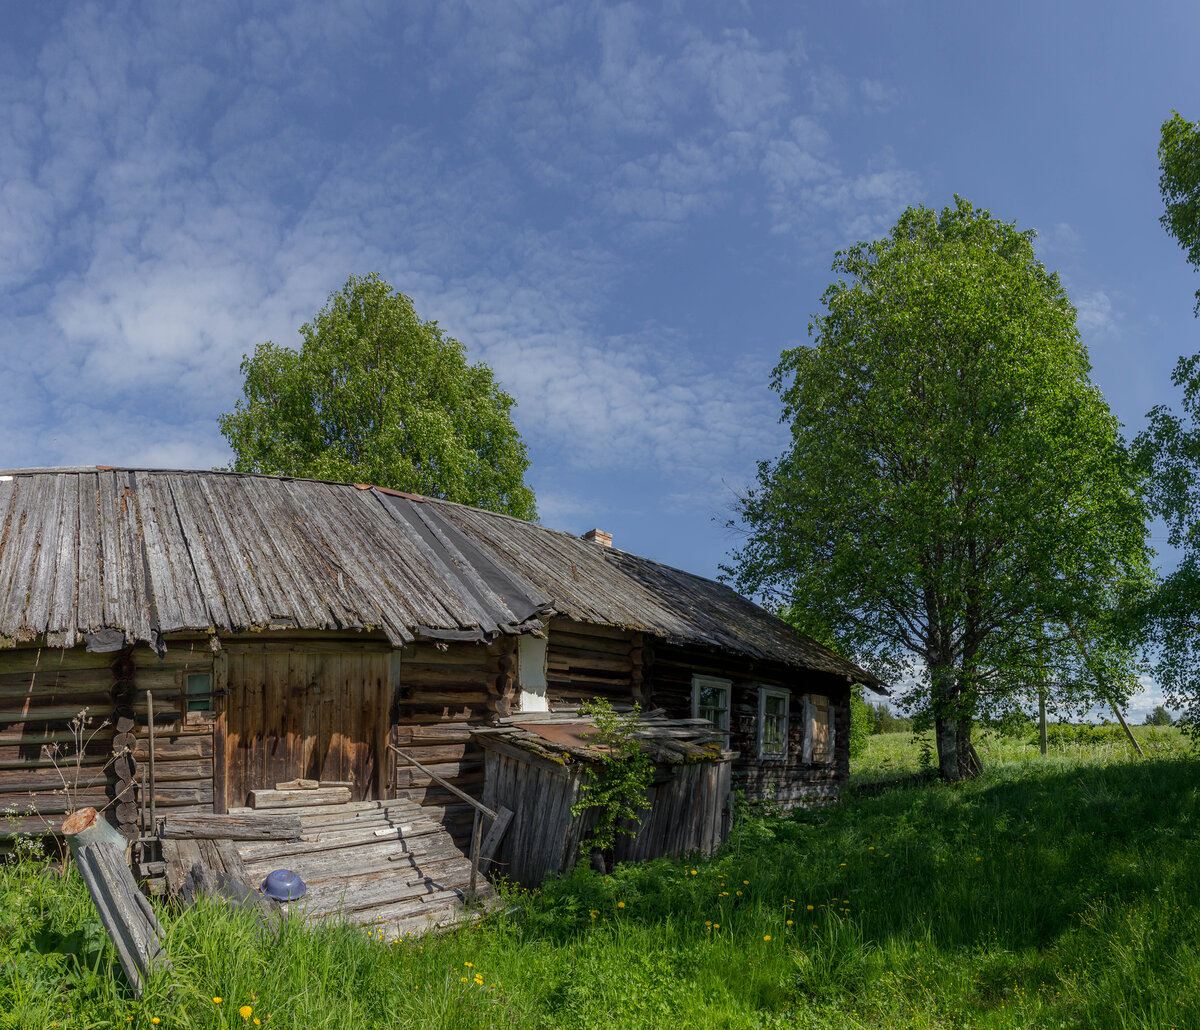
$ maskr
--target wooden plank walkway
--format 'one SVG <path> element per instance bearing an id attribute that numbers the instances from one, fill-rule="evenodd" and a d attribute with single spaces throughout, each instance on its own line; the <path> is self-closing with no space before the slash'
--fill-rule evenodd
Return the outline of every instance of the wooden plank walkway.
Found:
<path id="1" fill-rule="evenodd" d="M 424 814 L 420 806 L 407 799 L 289 807 L 286 815 L 299 820 L 299 839 L 249 839 L 231 840 L 163 838 L 162 845 L 168 891 L 174 895 L 183 890 L 189 872 L 197 861 L 254 889 L 275 869 L 291 869 L 308 885 L 304 899 L 281 905 L 282 910 L 294 909 L 310 920 L 335 920 L 364 925 L 388 940 L 476 921 L 495 905 L 495 893 L 485 878 L 479 877 L 476 906 L 467 903 L 470 863 L 441 823 Z M 233 809 L 229 816 L 252 816 L 255 809 Z"/>

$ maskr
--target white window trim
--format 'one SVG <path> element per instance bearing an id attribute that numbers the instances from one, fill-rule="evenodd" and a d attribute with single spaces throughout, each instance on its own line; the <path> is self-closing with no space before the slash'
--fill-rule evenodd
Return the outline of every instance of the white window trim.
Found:
<path id="1" fill-rule="evenodd" d="M 701 688 L 706 687 L 723 690 L 725 695 L 724 718 L 724 725 L 716 725 L 717 729 L 726 734 L 730 733 L 730 720 L 732 696 L 732 681 L 715 677 L 700 675 L 692 675 L 692 718 L 700 718 L 700 694 Z"/>
<path id="2" fill-rule="evenodd" d="M 770 760 L 782 760 L 787 758 L 789 742 L 790 708 L 790 691 L 777 687 L 759 686 L 758 692 L 757 756 L 759 761 Z M 765 749 L 765 735 L 766 703 L 768 698 L 778 698 L 784 700 L 783 723 L 784 727 L 782 751 L 767 753 Z"/>

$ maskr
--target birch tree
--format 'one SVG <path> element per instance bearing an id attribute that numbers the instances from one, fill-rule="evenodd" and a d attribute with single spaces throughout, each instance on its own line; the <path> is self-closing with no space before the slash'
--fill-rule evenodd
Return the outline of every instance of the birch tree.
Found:
<path id="1" fill-rule="evenodd" d="M 785 350 L 773 376 L 792 441 L 779 460 L 760 463 L 757 486 L 739 500 L 738 517 L 748 536 L 728 569 L 743 590 L 763 594 L 819 638 L 832 638 L 887 677 L 916 677 L 915 706 L 935 724 L 940 771 L 950 780 L 975 772 L 971 735 L 975 719 L 1050 681 L 1082 704 L 1096 695 L 1122 702 L 1133 687 L 1134 655 L 1115 615 L 1146 592 L 1150 577 L 1141 484 L 1114 417 L 1090 376 L 1090 364 L 1076 327 L 1076 313 L 1056 277 L 1034 255 L 1033 237 L 958 198 L 943 211 L 910 207 L 884 239 L 856 244 L 835 257 L 835 275 L 809 328 L 814 345 Z"/>
<path id="2" fill-rule="evenodd" d="M 535 518 L 534 494 L 523 480 L 529 463 L 525 447 L 510 417 L 515 400 L 498 386 L 489 365 L 468 362 L 465 348 L 433 322 L 419 319 L 409 298 L 395 291 L 378 276 L 352 277 L 301 330 L 302 344 L 298 351 L 265 341 L 242 361 L 243 395 L 233 411 L 221 416 L 218 422 L 235 455 L 233 470 L 368 483 L 478 506 L 522 518 Z"/>

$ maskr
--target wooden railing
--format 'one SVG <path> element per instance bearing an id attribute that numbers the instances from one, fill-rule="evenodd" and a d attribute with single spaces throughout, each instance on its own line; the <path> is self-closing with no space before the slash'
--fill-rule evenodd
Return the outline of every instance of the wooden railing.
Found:
<path id="1" fill-rule="evenodd" d="M 481 850 L 489 858 L 503 835 L 513 814 L 511 810 L 502 807 L 497 811 L 492 810 L 436 773 L 395 745 L 389 744 L 388 748 L 400 758 L 414 766 L 452 794 L 473 807 L 474 813 L 469 860 L 470 866 L 469 899 L 472 903 L 476 897 Z M 483 817 L 493 820 L 486 842 L 482 842 Z"/>

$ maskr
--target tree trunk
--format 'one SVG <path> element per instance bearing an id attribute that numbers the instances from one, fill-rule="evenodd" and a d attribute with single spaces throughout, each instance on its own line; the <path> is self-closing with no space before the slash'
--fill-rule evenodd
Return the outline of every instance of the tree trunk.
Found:
<path id="1" fill-rule="evenodd" d="M 963 711 L 962 685 L 951 667 L 942 667 L 933 671 L 933 703 L 939 770 L 943 779 L 953 782 L 976 776 L 982 769 L 971 742 L 972 720 L 969 714 Z"/>
<path id="2" fill-rule="evenodd" d="M 937 715 L 936 720 L 936 739 L 938 754 L 939 770 L 943 779 L 951 781 L 960 779 L 959 772 L 957 739 L 958 721 L 950 715 Z"/>

